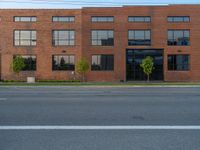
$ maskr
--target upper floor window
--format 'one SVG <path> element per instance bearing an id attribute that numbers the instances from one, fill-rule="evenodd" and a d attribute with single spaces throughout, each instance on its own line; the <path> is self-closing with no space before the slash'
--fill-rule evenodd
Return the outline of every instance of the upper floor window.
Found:
<path id="1" fill-rule="evenodd" d="M 114 22 L 114 17 L 112 16 L 93 16 L 91 17 L 92 21 L 93 22 Z"/>
<path id="2" fill-rule="evenodd" d="M 114 31 L 112 30 L 92 30 L 92 45 L 101 46 L 113 46 L 114 44 Z"/>
<path id="3" fill-rule="evenodd" d="M 110 70 L 110 71 L 114 70 L 114 56 L 112 55 L 93 55 L 92 58 L 91 70 L 106 70 L 104 71 L 108 70 L 106 71 Z"/>
<path id="4" fill-rule="evenodd" d="M 128 19 L 129 22 L 151 22 L 151 17 L 149 16 L 129 16 Z"/>
<path id="5" fill-rule="evenodd" d="M 15 30 L 14 33 L 14 45 L 17 46 L 36 46 L 36 39 L 37 41 L 36 36 L 36 31 L 34 30 Z"/>
<path id="6" fill-rule="evenodd" d="M 168 70 L 184 71 L 185 71 L 189 70 L 189 55 L 168 55 Z"/>
<path id="7" fill-rule="evenodd" d="M 136 45 L 151 45 L 151 31 L 149 30 L 129 30 L 128 33 L 128 44 L 129 46 Z"/>
<path id="8" fill-rule="evenodd" d="M 53 45 L 56 46 L 71 46 L 75 45 L 75 31 L 73 30 L 53 30 Z"/>
<path id="9" fill-rule="evenodd" d="M 75 70 L 75 56 L 73 55 L 53 55 L 52 58 L 52 70 L 73 70 L 71 71 Z"/>
<path id="10" fill-rule="evenodd" d="M 190 31 L 188 30 L 168 30 L 168 45 L 186 46 L 190 45 Z"/>
<path id="11" fill-rule="evenodd" d="M 53 22 L 74 22 L 75 20 L 75 16 L 53 16 L 52 19 Z"/>
<path id="12" fill-rule="evenodd" d="M 188 16 L 168 16 L 167 20 L 168 18 L 168 22 L 189 22 L 190 21 L 190 17 Z"/>
<path id="13" fill-rule="evenodd" d="M 37 17 L 35 16 L 15 16 L 14 19 L 15 22 L 36 22 L 37 21 Z"/>
<path id="14" fill-rule="evenodd" d="M 16 59 L 14 58 L 18 57 L 22 57 L 24 61 L 25 66 L 22 68 L 22 71 L 36 71 L 36 56 L 34 55 L 16 55 L 12 58 Z"/>

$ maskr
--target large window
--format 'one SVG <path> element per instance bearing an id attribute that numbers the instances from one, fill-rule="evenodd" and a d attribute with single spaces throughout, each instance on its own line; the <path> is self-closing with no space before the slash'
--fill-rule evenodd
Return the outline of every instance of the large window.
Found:
<path id="1" fill-rule="evenodd" d="M 34 30 L 15 30 L 14 33 L 14 45 L 17 46 L 36 46 L 36 31 Z"/>
<path id="2" fill-rule="evenodd" d="M 181 71 L 185 71 L 189 70 L 189 55 L 168 55 L 168 70 L 174 70 Z"/>
<path id="3" fill-rule="evenodd" d="M 36 22 L 37 21 L 37 17 L 35 16 L 15 16 L 14 19 L 15 22 Z"/>
<path id="4" fill-rule="evenodd" d="M 112 16 L 93 16 L 91 17 L 92 21 L 93 22 L 114 22 L 114 17 Z"/>
<path id="5" fill-rule="evenodd" d="M 113 46 L 114 44 L 114 31 L 112 30 L 92 30 L 92 45 L 103 46 Z"/>
<path id="6" fill-rule="evenodd" d="M 136 45 L 151 45 L 151 34 L 150 30 L 129 30 L 128 33 L 128 44 L 129 46 Z"/>
<path id="7" fill-rule="evenodd" d="M 52 58 L 52 70 L 56 71 L 57 70 L 71 70 L 71 71 L 75 70 L 75 56 L 73 55 L 53 55 Z"/>
<path id="8" fill-rule="evenodd" d="M 73 30 L 53 30 L 53 45 L 56 46 L 71 46 L 75 45 L 75 31 Z"/>
<path id="9" fill-rule="evenodd" d="M 182 46 L 186 46 L 190 45 L 190 31 L 188 30 L 168 30 L 168 45 L 173 45 Z"/>
<path id="10" fill-rule="evenodd" d="M 149 16 L 129 16 L 128 19 L 129 22 L 151 22 L 151 17 Z"/>
<path id="11" fill-rule="evenodd" d="M 190 21 L 190 17 L 188 16 L 168 16 L 167 20 L 168 18 L 168 22 L 189 22 Z"/>
<path id="12" fill-rule="evenodd" d="M 21 57 L 22 57 L 24 61 L 25 65 L 23 69 L 21 70 L 24 71 L 36 71 L 36 56 L 32 55 L 16 55 L 12 58 Z"/>
<path id="13" fill-rule="evenodd" d="M 75 16 L 53 16 L 52 19 L 53 22 L 74 22 L 75 20 Z"/>
<path id="14" fill-rule="evenodd" d="M 110 69 L 110 71 L 114 70 L 114 56 L 112 55 L 93 55 L 92 58 L 92 62 L 91 69 L 94 70 L 102 70 L 107 71 L 105 70 L 109 71 Z"/>

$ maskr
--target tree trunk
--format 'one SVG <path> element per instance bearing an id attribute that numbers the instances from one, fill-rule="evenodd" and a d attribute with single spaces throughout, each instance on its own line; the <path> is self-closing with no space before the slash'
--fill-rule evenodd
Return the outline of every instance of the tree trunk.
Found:
<path id="1" fill-rule="evenodd" d="M 147 75 L 147 82 L 149 82 L 149 75 Z"/>
<path id="2" fill-rule="evenodd" d="M 82 82 L 85 82 L 86 77 L 85 79 L 85 73 L 83 73 L 82 76 Z"/>

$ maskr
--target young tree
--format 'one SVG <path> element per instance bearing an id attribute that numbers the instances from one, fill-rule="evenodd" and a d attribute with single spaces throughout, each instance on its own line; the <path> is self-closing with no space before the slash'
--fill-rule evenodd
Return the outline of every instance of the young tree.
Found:
<path id="1" fill-rule="evenodd" d="M 12 65 L 12 68 L 15 73 L 19 73 L 25 66 L 24 58 L 21 57 L 21 56 L 18 56 L 14 57 L 13 61 L 11 65 Z"/>
<path id="2" fill-rule="evenodd" d="M 89 69 L 89 62 L 84 58 L 80 59 L 76 64 L 76 70 L 80 75 L 81 73 L 82 79 L 82 80 L 84 83 L 86 79 L 85 75 L 86 77 L 86 73 Z"/>
<path id="3" fill-rule="evenodd" d="M 143 71 L 147 76 L 147 82 L 149 82 L 150 76 L 150 74 L 152 74 L 154 67 L 154 65 L 153 58 L 149 56 L 147 56 L 147 57 L 143 59 L 141 65 L 140 63 L 140 67 L 144 70 Z"/>

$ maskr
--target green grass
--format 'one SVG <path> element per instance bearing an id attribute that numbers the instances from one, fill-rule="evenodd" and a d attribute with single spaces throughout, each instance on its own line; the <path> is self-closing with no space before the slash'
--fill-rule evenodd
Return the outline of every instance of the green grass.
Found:
<path id="1" fill-rule="evenodd" d="M 65 82 L 59 81 L 60 82 L 52 81 L 54 82 L 47 81 L 43 81 L 29 84 L 31 83 L 21 82 L 2 82 L 1 81 L 0 86 L 117 86 L 137 86 L 200 86 L 200 82 L 148 82 L 150 83 L 144 82 L 126 82 L 122 83 L 118 82 L 113 83 L 109 82 L 83 82 L 85 83 L 79 82 L 71 82 L 63 81 Z"/>

